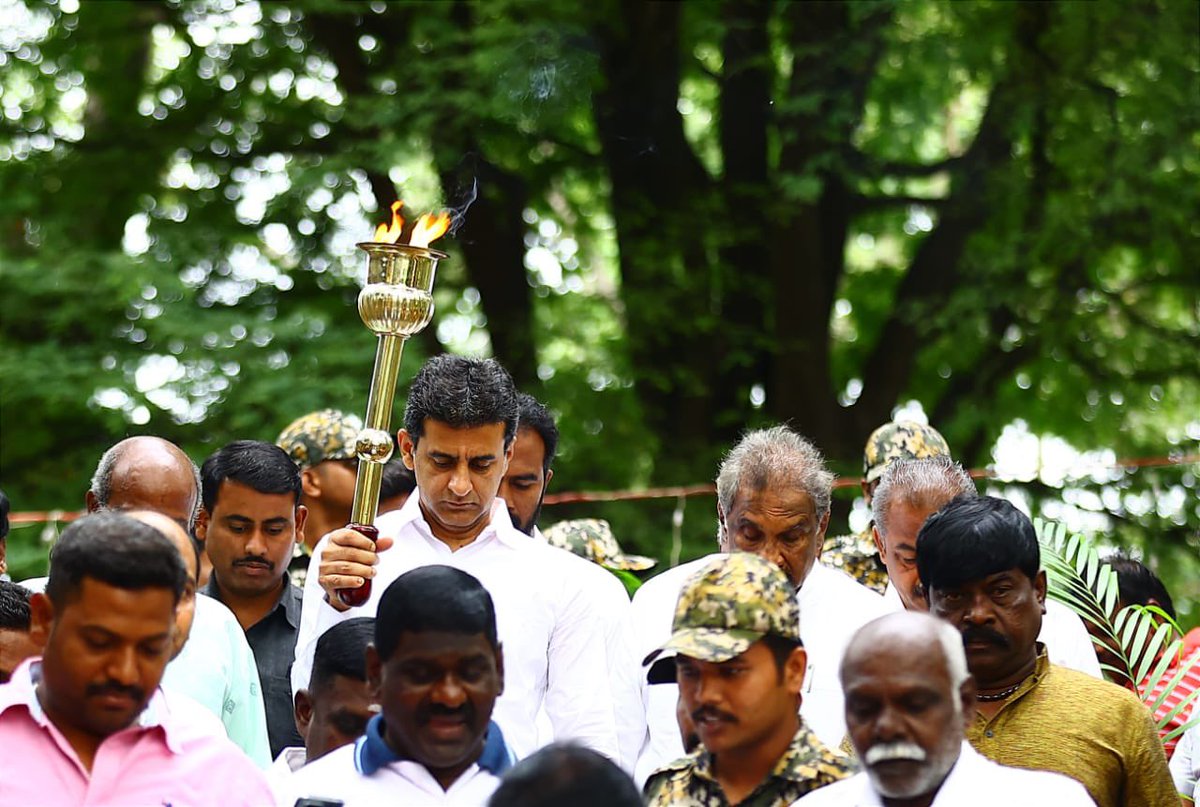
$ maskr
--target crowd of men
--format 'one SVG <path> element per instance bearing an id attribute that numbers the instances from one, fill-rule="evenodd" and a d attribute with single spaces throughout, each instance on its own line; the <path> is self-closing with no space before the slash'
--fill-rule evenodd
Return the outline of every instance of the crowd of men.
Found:
<path id="1" fill-rule="evenodd" d="M 980 495 L 939 434 L 923 424 L 888 424 L 869 438 L 863 491 L 874 517 L 865 534 L 827 539 L 833 480 L 817 447 L 788 426 L 748 431 L 717 468 L 716 551 L 656 575 L 640 587 L 628 572 L 650 568 L 654 560 L 623 554 L 604 522 L 584 521 L 542 533 L 538 523 L 559 440 L 554 418 L 495 362 L 445 355 L 427 361 L 410 387 L 395 459 L 385 471 L 377 537 L 346 528 L 355 481 L 357 419 L 329 409 L 299 418 L 272 442 L 239 439 L 196 464 L 175 445 L 152 436 L 128 437 L 103 453 L 84 501 L 89 512 L 66 528 L 51 551 L 49 577 L 0 586 L 0 804 L 195 805 L 610 805 L 886 805 L 892 807 L 1031 804 L 1169 807 L 1196 796 L 1196 729 L 1164 743 L 1151 710 L 1130 690 L 1107 681 L 1083 621 L 1049 599 L 1033 523 L 1007 500 Z M 1169 608 L 1169 594 L 1137 585 L 1150 571 L 1123 557 L 1121 598 Z M 339 593 L 370 583 L 364 604 L 350 607 Z"/>

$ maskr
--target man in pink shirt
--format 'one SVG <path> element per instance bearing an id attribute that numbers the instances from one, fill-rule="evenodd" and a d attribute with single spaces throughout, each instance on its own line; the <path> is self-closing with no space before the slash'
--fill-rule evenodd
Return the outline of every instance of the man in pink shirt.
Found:
<path id="1" fill-rule="evenodd" d="M 272 801 L 264 776 L 230 741 L 185 717 L 185 710 L 157 688 L 171 654 L 175 612 L 187 578 L 183 562 L 173 544 L 153 527 L 116 512 L 84 516 L 66 529 L 53 552 L 46 592 L 32 597 L 32 638 L 44 646 L 44 656 L 23 662 L 0 694 L 0 804 L 77 805 L 261 805 Z"/>

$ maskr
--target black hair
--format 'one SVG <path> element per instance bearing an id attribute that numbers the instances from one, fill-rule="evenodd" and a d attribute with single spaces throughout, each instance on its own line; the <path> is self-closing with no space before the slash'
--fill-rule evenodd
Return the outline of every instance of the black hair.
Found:
<path id="1" fill-rule="evenodd" d="M 201 469 L 201 489 L 203 506 L 211 514 L 216 504 L 221 483 L 229 479 L 245 485 L 262 494 L 292 494 L 298 505 L 301 492 L 301 475 L 299 469 L 284 450 L 274 444 L 262 441 L 242 440 L 227 444 L 205 460 Z"/>
<path id="2" fill-rule="evenodd" d="M 321 690 L 330 685 L 338 675 L 361 681 L 367 681 L 365 650 L 374 638 L 375 619 L 370 617 L 356 617 L 336 624 L 320 636 L 315 647 L 313 665 L 308 688 L 310 693 Z"/>
<path id="3" fill-rule="evenodd" d="M 79 518 L 63 531 L 51 554 L 49 576 L 45 591 L 53 604 L 59 608 L 63 607 L 80 588 L 85 578 L 91 578 L 108 585 L 127 590 L 141 590 L 149 588 L 165 588 L 171 590 L 177 604 L 188 580 L 184 562 L 174 543 L 156 529 L 138 520 L 116 512 L 102 511 Z"/>
<path id="4" fill-rule="evenodd" d="M 23 587 L 10 581 L 0 580 L 0 630 L 13 630 L 28 632 L 31 626 L 31 613 L 29 601 L 32 593 Z"/>
<path id="5" fill-rule="evenodd" d="M 563 804 L 575 807 L 641 807 L 641 795 L 633 780 L 613 762 L 598 752 L 572 743 L 555 743 L 540 750 L 521 761 L 507 772 L 488 802 L 488 807 L 558 807 Z"/>
<path id="6" fill-rule="evenodd" d="M 374 644 L 381 659 L 389 659 L 399 645 L 402 632 L 446 632 L 464 634 L 482 634 L 493 648 L 498 647 L 495 611 L 491 596 L 477 579 L 466 572 L 444 565 L 431 565 L 418 568 L 401 575 L 389 585 L 382 596 L 377 609 Z"/>
<path id="7" fill-rule="evenodd" d="M 1033 525 L 1029 518 L 1007 500 L 989 496 L 964 496 L 953 499 L 928 519 L 918 533 L 916 549 L 918 573 L 925 590 L 956 588 L 968 582 L 1017 567 L 1032 581 L 1040 568 L 1040 549 Z"/>
<path id="8" fill-rule="evenodd" d="M 427 418 L 455 428 L 471 428 L 500 423 L 504 425 L 504 444 L 507 449 L 515 436 L 519 419 L 519 410 L 516 391 L 511 377 L 505 368 L 493 359 L 476 359 L 446 354 L 430 358 L 418 372 L 410 387 L 404 417 L 404 426 L 415 445 L 423 434 Z"/>
<path id="9" fill-rule="evenodd" d="M 545 455 L 543 459 L 543 473 L 547 473 L 550 469 L 556 455 L 559 438 L 559 431 L 553 416 L 546 406 L 531 395 L 524 393 L 518 393 L 519 415 L 519 427 L 533 429 L 541 438 L 545 445 Z"/>
<path id="10" fill-rule="evenodd" d="M 1159 607 L 1173 619 L 1176 619 L 1176 611 L 1171 597 L 1161 579 L 1143 563 L 1121 552 L 1117 552 L 1101 561 L 1116 571 L 1120 599 L 1124 605 L 1149 605 L 1151 600 L 1155 600 Z"/>
<path id="11" fill-rule="evenodd" d="M 762 640 L 764 644 L 772 653 L 776 666 L 779 679 L 781 682 L 787 662 L 794 650 L 802 646 L 801 642 L 794 639 L 784 637 L 769 633 L 764 636 Z"/>
<path id="12" fill-rule="evenodd" d="M 0 542 L 5 540 L 9 531 L 9 521 L 10 503 L 6 494 L 0 489 Z"/>
<path id="13" fill-rule="evenodd" d="M 400 495 L 409 494 L 416 488 L 415 474 L 405 466 L 402 460 L 395 459 L 386 463 L 383 469 L 381 482 L 380 495 L 381 500 L 392 498 Z"/>

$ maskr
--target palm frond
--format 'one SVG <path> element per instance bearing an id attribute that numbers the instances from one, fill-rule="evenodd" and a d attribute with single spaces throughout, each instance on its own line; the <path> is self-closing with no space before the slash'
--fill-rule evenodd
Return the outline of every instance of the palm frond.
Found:
<path id="1" fill-rule="evenodd" d="M 1084 535 L 1070 535 L 1064 525 L 1039 519 L 1035 523 L 1048 582 L 1048 596 L 1068 607 L 1096 631 L 1090 631 L 1094 646 L 1111 651 L 1120 665 L 1101 664 L 1104 670 L 1126 680 L 1155 715 L 1192 668 L 1200 664 L 1200 651 L 1186 659 L 1182 658 L 1183 632 L 1175 621 L 1159 607 L 1135 605 L 1120 608 L 1116 572 L 1101 561 L 1098 550 Z M 1188 694 L 1181 702 L 1156 720 L 1160 731 L 1197 702 L 1200 694 L 1199 690 Z M 1198 713 L 1195 718 L 1163 735 L 1164 742 L 1178 736 L 1200 721 Z"/>

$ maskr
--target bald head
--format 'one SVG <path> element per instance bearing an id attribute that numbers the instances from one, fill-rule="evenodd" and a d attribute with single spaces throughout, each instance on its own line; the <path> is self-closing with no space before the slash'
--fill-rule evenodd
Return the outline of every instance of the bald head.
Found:
<path id="1" fill-rule="evenodd" d="M 189 637 L 194 618 L 196 593 L 196 586 L 199 576 L 199 548 L 190 535 L 176 520 L 161 513 L 149 510 L 132 510 L 125 512 L 128 516 L 153 528 L 169 539 L 176 547 L 181 555 L 188 573 L 188 581 L 176 609 L 176 630 L 173 637 L 172 660 L 180 653 Z"/>
<path id="2" fill-rule="evenodd" d="M 133 510 L 125 512 L 127 515 L 156 529 L 169 539 L 178 549 L 183 559 L 190 578 L 194 580 L 198 577 L 199 565 L 199 547 L 182 525 L 173 519 L 159 512 L 148 510 Z"/>
<path id="3" fill-rule="evenodd" d="M 926 613 L 905 611 L 889 614 L 866 624 L 852 638 L 845 651 L 841 668 L 841 678 L 845 687 L 848 674 L 852 674 L 858 667 L 875 659 L 884 658 L 901 673 L 919 662 L 919 667 L 936 666 L 953 689 L 957 689 L 968 676 L 965 654 L 960 633 L 945 621 L 930 616 Z"/>
<path id="4" fill-rule="evenodd" d="M 967 671 L 961 636 L 949 624 L 920 612 L 897 612 L 867 624 L 854 635 L 845 652 L 841 668 L 848 735 L 875 789 L 885 797 L 899 800 L 926 797 L 936 793 L 960 754 L 967 721 L 974 717 L 975 686 Z"/>
<path id="5" fill-rule="evenodd" d="M 171 442 L 153 436 L 138 436 L 121 441 L 104 453 L 93 476 L 91 488 L 85 496 L 88 511 L 109 510 L 126 511 L 143 509 L 161 513 L 175 520 L 189 530 L 193 529 L 199 500 L 199 476 L 196 467 L 184 452 Z"/>

